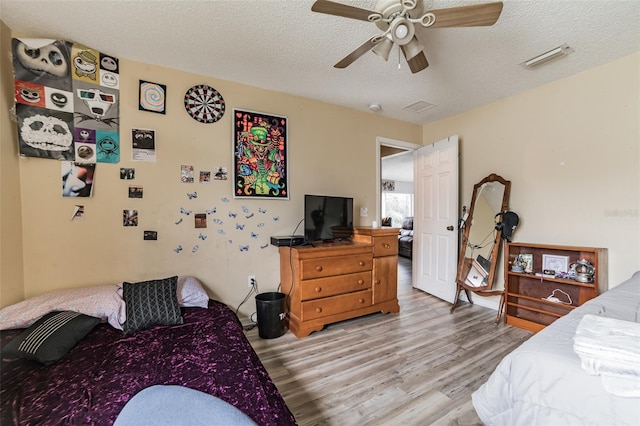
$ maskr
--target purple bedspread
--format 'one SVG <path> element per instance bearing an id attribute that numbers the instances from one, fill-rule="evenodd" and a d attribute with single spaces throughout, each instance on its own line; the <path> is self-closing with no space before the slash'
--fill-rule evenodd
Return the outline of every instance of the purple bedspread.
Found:
<path id="1" fill-rule="evenodd" d="M 0 425 L 37 425 L 50 424 L 89 425 L 111 425 L 124 406 L 135 394 L 152 385 L 180 385 L 211 394 L 239 408 L 260 425 L 296 425 L 295 419 L 244 334 L 241 325 L 232 311 L 225 305 L 216 301 L 209 301 L 209 308 L 183 308 L 184 324 L 172 326 L 159 326 L 127 336 L 107 324 L 100 324 L 63 358 L 52 365 L 45 366 L 26 360 L 2 361 L 0 398 L 1 410 Z M 0 332 L 1 348 L 22 330 L 8 330 Z"/>

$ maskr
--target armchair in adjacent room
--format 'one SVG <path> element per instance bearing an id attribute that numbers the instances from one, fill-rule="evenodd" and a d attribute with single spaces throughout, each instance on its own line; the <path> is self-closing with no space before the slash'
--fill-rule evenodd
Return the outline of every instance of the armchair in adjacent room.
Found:
<path id="1" fill-rule="evenodd" d="M 413 230 L 413 217 L 406 217 L 403 221 L 398 237 L 398 255 L 412 259 Z"/>

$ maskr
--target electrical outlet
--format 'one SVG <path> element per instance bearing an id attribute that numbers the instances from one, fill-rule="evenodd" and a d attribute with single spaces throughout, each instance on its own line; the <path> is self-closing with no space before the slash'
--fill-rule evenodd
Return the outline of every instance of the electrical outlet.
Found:
<path id="1" fill-rule="evenodd" d="M 251 288 L 255 286 L 256 281 L 256 277 L 252 275 L 249 275 L 248 278 L 248 287 Z"/>

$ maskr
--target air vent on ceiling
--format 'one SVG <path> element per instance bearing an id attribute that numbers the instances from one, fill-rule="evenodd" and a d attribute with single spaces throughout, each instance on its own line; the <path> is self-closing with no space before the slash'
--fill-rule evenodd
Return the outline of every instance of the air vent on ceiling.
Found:
<path id="1" fill-rule="evenodd" d="M 521 63 L 524 67 L 528 69 L 532 69 L 555 60 L 562 58 L 566 56 L 574 50 L 566 44 L 562 45 Z"/>
<path id="2" fill-rule="evenodd" d="M 402 108 L 416 113 L 419 113 L 435 107 L 437 106 L 435 105 L 425 101 L 417 101 L 413 103 L 405 106 Z"/>

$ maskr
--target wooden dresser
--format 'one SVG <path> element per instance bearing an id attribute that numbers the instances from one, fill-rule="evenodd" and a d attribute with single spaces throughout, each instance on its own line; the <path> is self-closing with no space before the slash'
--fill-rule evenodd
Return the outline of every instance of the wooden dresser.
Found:
<path id="1" fill-rule="evenodd" d="M 324 243 L 313 246 L 280 247 L 280 275 L 282 292 L 286 294 L 289 309 L 288 322 L 289 328 L 298 338 L 308 336 L 311 332 L 323 330 L 324 325 L 380 311 L 384 313 L 399 312 L 397 297 L 397 276 L 398 228 L 382 228 L 360 227 L 355 229 L 352 241 L 346 242 Z"/>

